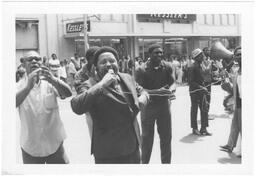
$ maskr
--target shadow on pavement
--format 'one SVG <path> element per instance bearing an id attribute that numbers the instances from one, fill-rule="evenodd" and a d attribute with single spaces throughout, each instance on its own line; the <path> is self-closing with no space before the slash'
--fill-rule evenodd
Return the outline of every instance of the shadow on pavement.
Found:
<path id="1" fill-rule="evenodd" d="M 202 141 L 202 139 L 199 139 L 202 137 L 197 135 L 191 134 L 189 134 L 185 136 L 181 139 L 180 140 L 181 142 L 186 143 L 194 143 L 196 141 Z"/>
<path id="2" fill-rule="evenodd" d="M 209 114 L 209 117 L 212 119 L 219 118 L 228 119 L 232 118 L 232 116 L 228 114 Z"/>
<path id="3" fill-rule="evenodd" d="M 229 158 L 225 157 L 223 158 L 219 158 L 218 161 L 219 163 L 224 164 L 241 164 L 241 158 L 239 158 L 235 155 L 237 154 L 231 153 L 227 153 L 229 154 Z"/>

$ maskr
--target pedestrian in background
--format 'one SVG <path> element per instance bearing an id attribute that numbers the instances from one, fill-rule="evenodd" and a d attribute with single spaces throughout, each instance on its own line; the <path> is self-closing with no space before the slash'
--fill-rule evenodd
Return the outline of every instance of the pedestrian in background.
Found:
<path id="1" fill-rule="evenodd" d="M 41 66 L 42 60 L 39 54 L 34 51 L 27 52 L 24 57 L 24 64 L 26 71 L 26 75 L 17 83 L 16 102 L 17 109 L 18 107 L 21 124 L 21 132 L 20 139 L 23 162 L 25 164 L 64 164 L 68 162 L 63 145 L 64 140 L 66 136 L 63 124 L 60 118 L 59 109 L 57 101 L 57 96 L 68 97 L 72 95 L 69 86 L 52 74 L 47 67 Z"/>
<path id="2" fill-rule="evenodd" d="M 193 66 L 189 68 L 189 89 L 191 101 L 191 110 L 190 115 L 191 123 L 192 133 L 196 135 L 204 135 L 211 136 L 212 134 L 208 132 L 206 128 L 208 127 L 208 110 L 207 99 L 206 97 L 208 93 L 208 91 L 204 83 L 204 79 L 202 75 L 202 70 L 201 65 L 204 59 L 204 56 L 202 50 L 198 48 L 192 51 L 192 57 L 194 60 Z M 197 118 L 198 107 L 200 108 L 201 118 L 201 127 L 200 132 L 198 131 Z"/>
<path id="3" fill-rule="evenodd" d="M 243 135 L 242 134 L 242 125 L 241 114 L 242 104 L 241 79 L 241 74 L 242 70 L 241 63 L 241 56 L 242 52 L 241 51 L 241 47 L 237 47 L 234 51 L 234 59 L 238 64 L 239 65 L 239 69 L 233 81 L 233 88 L 234 102 L 235 100 L 234 107 L 235 105 L 234 113 L 231 125 L 230 132 L 227 145 L 221 146 L 220 145 L 222 151 L 232 152 L 235 147 L 236 147 L 239 134 Z M 241 157 L 241 151 L 238 155 L 238 157 Z"/>
<path id="4" fill-rule="evenodd" d="M 202 75 L 204 80 L 204 83 L 207 89 L 208 93 L 206 97 L 207 98 L 208 110 L 208 112 L 210 108 L 211 96 L 211 87 L 213 75 L 212 76 L 213 71 L 212 71 L 213 69 L 212 64 L 213 62 L 210 57 L 210 49 L 208 47 L 204 47 L 203 49 L 204 59 L 201 65 L 202 70 L 200 71 L 202 71 Z M 208 118 L 210 119 L 214 119 L 212 117 L 210 118 L 208 114 Z"/>
<path id="5" fill-rule="evenodd" d="M 163 51 L 161 45 L 154 44 L 149 47 L 148 53 L 149 52 L 150 57 L 148 61 L 140 66 L 136 71 L 135 75 L 136 81 L 150 94 L 156 95 L 154 96 L 150 96 L 150 102 L 146 106 L 141 112 L 142 139 L 142 164 L 148 164 L 150 160 L 154 138 L 154 126 L 156 121 L 158 132 L 160 137 L 161 159 L 161 163 L 171 163 L 171 149 L 172 129 L 171 118 L 170 103 L 168 99 L 172 96 L 172 92 L 170 89 L 174 82 L 172 75 L 172 67 L 170 63 L 163 61 Z"/>
<path id="6" fill-rule="evenodd" d="M 66 84 L 67 82 L 67 76 L 66 67 L 64 61 L 60 61 L 60 79 L 64 81 Z"/>
<path id="7" fill-rule="evenodd" d="M 140 156 L 139 145 L 140 139 L 139 126 L 136 117 L 140 107 L 145 105 L 148 97 L 146 92 L 140 87 L 136 86 L 134 79 L 128 74 L 118 72 L 118 54 L 116 50 L 110 47 L 105 47 L 105 46 L 98 49 L 94 55 L 94 64 L 96 68 L 98 79 L 94 85 L 88 80 L 82 83 L 78 95 L 74 97 L 71 101 L 72 110 L 79 115 L 88 112 L 91 114 L 93 121 L 92 148 L 91 149 L 94 155 L 96 164 L 124 164 L 122 163 L 136 164 L 140 163 Z M 136 96 L 140 93 L 140 97 Z"/>
<path id="8" fill-rule="evenodd" d="M 77 71 L 76 71 L 74 63 L 71 61 L 74 61 L 74 58 L 72 57 L 68 60 L 67 67 L 67 82 L 69 85 L 72 91 L 74 87 L 74 83 L 75 75 Z"/>

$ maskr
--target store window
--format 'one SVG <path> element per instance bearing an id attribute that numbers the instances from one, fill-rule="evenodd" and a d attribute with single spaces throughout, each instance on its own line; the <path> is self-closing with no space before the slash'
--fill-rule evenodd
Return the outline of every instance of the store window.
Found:
<path id="1" fill-rule="evenodd" d="M 140 38 L 139 41 L 139 54 L 141 58 L 143 58 L 144 61 L 148 59 L 149 57 L 148 49 L 150 45 L 157 43 L 158 44 L 163 47 L 164 53 L 164 57 L 165 59 L 169 59 L 172 56 L 182 56 L 187 55 L 187 40 L 184 38 L 172 38 L 154 39 L 146 39 Z"/>
<path id="2" fill-rule="evenodd" d="M 119 58 L 122 58 L 129 55 L 128 40 L 129 39 L 123 38 L 93 38 L 91 39 L 89 39 L 89 46 L 100 46 L 98 47 L 105 46 L 110 46 L 117 50 L 118 54 L 119 54 Z"/>

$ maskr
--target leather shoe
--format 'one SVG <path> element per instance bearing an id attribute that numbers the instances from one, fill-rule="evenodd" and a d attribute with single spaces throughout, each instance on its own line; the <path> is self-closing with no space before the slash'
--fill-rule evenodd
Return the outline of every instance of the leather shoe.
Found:
<path id="1" fill-rule="evenodd" d="M 199 133 L 198 129 L 193 129 L 192 133 L 195 135 L 200 135 L 200 131 Z"/>
<path id="2" fill-rule="evenodd" d="M 225 146 L 219 146 L 223 149 L 220 150 L 225 151 L 231 153 L 233 150 L 233 148 L 228 145 L 223 145 Z"/>
<path id="3" fill-rule="evenodd" d="M 212 136 L 212 133 L 210 133 L 205 129 L 201 129 L 200 131 L 201 135 L 210 136 Z"/>

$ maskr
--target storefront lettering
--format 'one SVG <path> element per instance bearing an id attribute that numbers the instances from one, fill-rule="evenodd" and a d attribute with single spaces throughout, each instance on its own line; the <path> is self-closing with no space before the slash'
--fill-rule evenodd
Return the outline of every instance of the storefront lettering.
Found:
<path id="1" fill-rule="evenodd" d="M 69 33 L 73 33 L 82 32 L 84 28 L 84 23 L 82 22 L 78 22 L 74 23 L 67 23 L 66 26 L 66 32 Z M 87 21 L 87 31 L 90 31 L 90 23 L 91 22 Z"/>
<path id="2" fill-rule="evenodd" d="M 158 18 L 173 19 L 187 19 L 188 17 L 188 15 L 186 14 L 150 14 L 150 17 L 153 18 Z"/>

